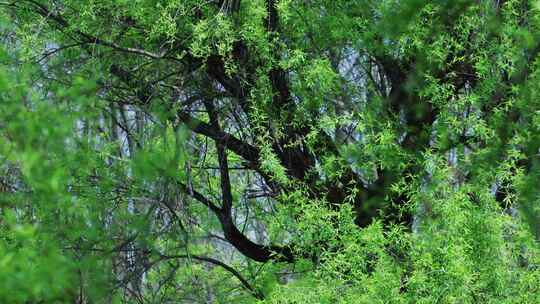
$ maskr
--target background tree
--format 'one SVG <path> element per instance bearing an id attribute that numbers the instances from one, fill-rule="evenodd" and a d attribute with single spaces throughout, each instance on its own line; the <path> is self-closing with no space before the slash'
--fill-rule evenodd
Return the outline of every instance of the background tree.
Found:
<path id="1" fill-rule="evenodd" d="M 283 0 L 225 1 L 20 0 L 2 3 L 2 37 L 5 43 L 0 78 L 0 139 L 2 211 L 0 253 L 1 277 L 7 284 L 0 296 L 7 302 L 219 303 L 223 302 L 310 303 L 414 303 L 493 302 L 529 303 L 538 301 L 538 202 L 539 104 L 537 99 L 540 10 L 535 1 L 287 1 Z"/>

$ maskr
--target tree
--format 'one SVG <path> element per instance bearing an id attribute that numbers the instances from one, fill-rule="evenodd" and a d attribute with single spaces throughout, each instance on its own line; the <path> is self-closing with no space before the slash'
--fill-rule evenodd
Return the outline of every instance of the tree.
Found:
<path id="1" fill-rule="evenodd" d="M 2 32 L 6 47 L 2 60 L 0 145 L 3 167 L 0 263 L 13 266 L 0 273 L 12 287 L 0 293 L 7 302 L 131 302 L 148 303 L 187 302 L 343 303 L 538 302 L 538 193 L 539 109 L 538 66 L 540 11 L 535 1 L 441 1 L 287 1 L 283 0 L 163 1 L 21 0 L 1 3 L 3 15 Z"/>

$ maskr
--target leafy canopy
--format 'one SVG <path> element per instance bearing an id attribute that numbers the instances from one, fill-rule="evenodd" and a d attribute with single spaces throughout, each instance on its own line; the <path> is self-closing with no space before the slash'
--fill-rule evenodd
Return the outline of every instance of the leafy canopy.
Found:
<path id="1" fill-rule="evenodd" d="M 540 302 L 539 192 L 540 110 L 539 96 L 540 8 L 537 1 L 516 0 L 446 1 L 363 1 L 218 0 L 214 1 L 140 0 L 20 0 L 0 2 L 0 261 L 0 301 L 7 303 L 533 303 Z"/>

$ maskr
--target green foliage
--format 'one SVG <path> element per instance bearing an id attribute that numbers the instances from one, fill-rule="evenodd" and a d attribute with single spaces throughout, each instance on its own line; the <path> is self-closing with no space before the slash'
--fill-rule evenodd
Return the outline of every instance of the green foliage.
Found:
<path id="1" fill-rule="evenodd" d="M 516 303 L 540 303 L 540 174 L 540 76 L 538 56 L 540 49 L 540 8 L 537 1 L 516 0 L 448 1 L 349 1 L 339 0 L 289 1 L 70 0 L 56 1 L 24 0 L 0 3 L 0 78 L 0 303 Z"/>
<path id="2" fill-rule="evenodd" d="M 0 275 L 3 285 L 0 291 L 0 297 L 3 301 L 11 303 L 22 303 L 32 301 L 58 301 L 62 299 L 75 287 L 72 283 L 74 278 L 76 264 L 59 250 L 58 245 L 52 236 L 37 232 L 35 227 L 30 225 L 22 225 L 17 223 L 16 215 L 12 212 L 4 211 L 2 215 L 2 237 L 0 241 L 1 270 Z"/>

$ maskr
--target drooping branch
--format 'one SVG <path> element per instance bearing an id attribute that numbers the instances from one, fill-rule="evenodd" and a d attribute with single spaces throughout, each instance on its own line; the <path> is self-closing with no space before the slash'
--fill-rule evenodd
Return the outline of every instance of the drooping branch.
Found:
<path id="1" fill-rule="evenodd" d="M 218 218 L 220 222 L 226 240 L 245 256 L 255 261 L 262 262 L 266 262 L 270 260 L 275 260 L 285 262 L 291 262 L 296 261 L 290 246 L 281 247 L 272 245 L 268 246 L 257 244 L 250 240 L 242 233 L 238 229 L 234 223 L 231 214 L 226 212 L 208 199 L 202 194 L 182 183 L 178 182 L 179 188 L 185 193 L 209 208 Z"/>
<path id="2" fill-rule="evenodd" d="M 230 266 L 216 259 L 208 257 L 196 255 L 189 254 L 177 255 L 169 255 L 159 254 L 159 256 L 162 260 L 177 259 L 192 259 L 209 263 L 220 267 L 224 269 L 230 273 L 239 280 L 243 287 L 249 291 L 255 298 L 262 300 L 264 299 L 264 295 L 258 290 L 253 287 L 237 270 Z"/>

